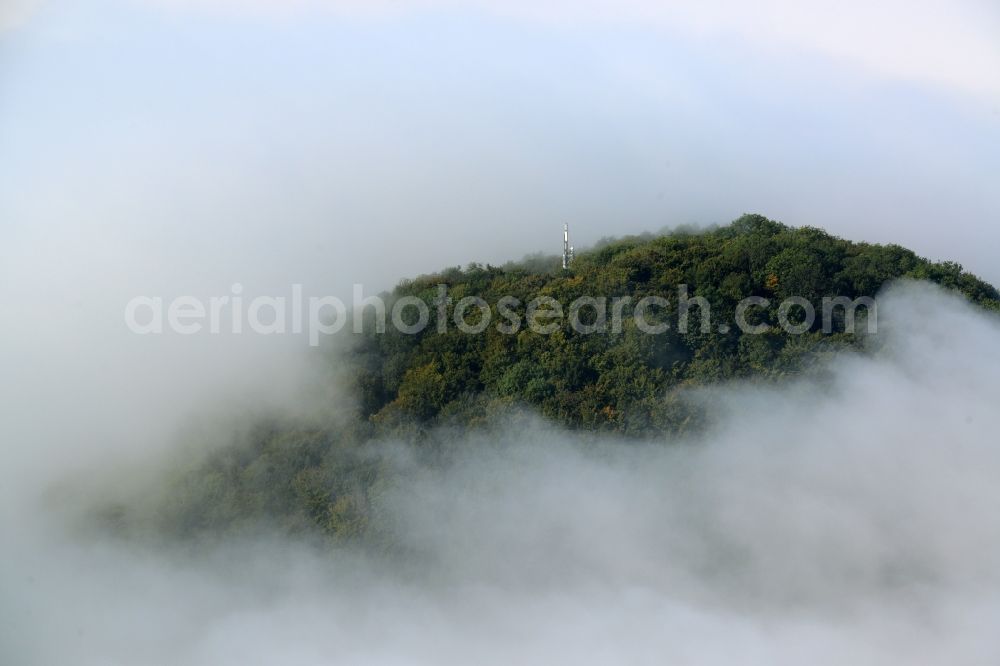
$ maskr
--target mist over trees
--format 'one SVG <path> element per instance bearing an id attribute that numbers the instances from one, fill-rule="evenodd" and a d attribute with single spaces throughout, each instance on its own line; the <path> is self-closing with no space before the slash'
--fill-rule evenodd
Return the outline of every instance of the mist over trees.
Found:
<path id="1" fill-rule="evenodd" d="M 561 271 L 557 258 L 538 255 L 500 267 L 471 265 L 405 280 L 388 298 L 417 297 L 429 307 L 430 324 L 415 335 L 388 326 L 382 334 L 369 325 L 365 333 L 322 353 L 355 397 L 349 417 L 305 423 L 293 419 L 264 417 L 230 444 L 180 464 L 163 492 L 138 505 L 110 504 L 102 511 L 105 521 L 120 528 L 172 535 L 222 535 L 257 530 L 263 524 L 288 532 L 383 545 L 392 542 L 379 518 L 379 497 L 395 484 L 393 469 L 375 443 L 400 442 L 428 466 L 447 465 L 457 432 L 506 430 L 528 423 L 534 413 L 585 438 L 603 433 L 630 439 L 669 441 L 701 432 L 714 417 L 696 389 L 732 380 L 771 385 L 802 376 L 828 372 L 823 360 L 835 353 L 879 354 L 878 335 L 866 335 L 864 325 L 847 331 L 842 311 L 826 333 L 819 318 L 802 334 L 791 334 L 776 325 L 764 334 L 746 334 L 733 325 L 720 331 L 715 322 L 732 322 L 738 302 L 751 295 L 766 298 L 770 304 L 754 314 L 758 321 L 775 322 L 780 300 L 796 295 L 818 304 L 823 297 L 873 297 L 887 282 L 906 278 L 932 281 L 987 309 L 1000 310 L 1000 293 L 952 262 L 933 263 L 902 247 L 849 242 L 814 228 L 792 228 L 758 215 L 745 215 L 727 226 L 696 232 L 689 230 L 604 241 L 590 251 L 580 252 L 569 271 Z M 565 305 L 584 295 L 639 299 L 649 296 L 673 297 L 679 284 L 710 303 L 713 325 L 703 331 L 696 307 L 687 333 L 674 326 L 657 336 L 642 332 L 628 316 L 618 333 L 579 334 L 563 319 L 553 332 L 543 335 L 524 328 L 513 334 L 497 330 L 497 304 L 503 296 L 517 298 L 519 316 L 533 297 L 548 296 Z M 463 333 L 451 320 L 455 301 L 474 295 L 489 303 L 493 323 L 478 334 Z M 437 297 L 443 283 L 453 304 L 443 310 L 450 320 L 439 330 Z M 467 321 L 475 323 L 474 307 Z"/>

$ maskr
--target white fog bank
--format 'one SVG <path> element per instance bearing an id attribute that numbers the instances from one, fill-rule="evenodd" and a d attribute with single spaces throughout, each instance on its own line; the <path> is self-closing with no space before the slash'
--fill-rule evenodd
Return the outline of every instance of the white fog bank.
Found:
<path id="1" fill-rule="evenodd" d="M 1000 403 L 1000 327 L 997 320 L 932 287 L 906 284 L 880 296 L 878 357 L 842 356 L 831 365 L 832 379 L 774 389 L 733 385 L 711 396 L 721 418 L 704 442 L 583 445 L 573 434 L 542 424 L 498 438 L 468 434 L 464 453 L 447 470 L 429 470 L 399 459 L 405 480 L 384 499 L 399 542 L 412 555 L 407 567 L 387 567 L 351 553 L 329 554 L 277 538 L 226 544 L 211 551 L 153 551 L 144 545 L 86 536 L 58 510 L 12 516 L 0 566 L 0 662 L 14 664 L 284 665 L 353 664 L 985 664 L 1000 661 L 996 628 L 1000 615 L 1000 454 L 996 405 Z M 52 460 L 52 481 L 67 472 Z"/>

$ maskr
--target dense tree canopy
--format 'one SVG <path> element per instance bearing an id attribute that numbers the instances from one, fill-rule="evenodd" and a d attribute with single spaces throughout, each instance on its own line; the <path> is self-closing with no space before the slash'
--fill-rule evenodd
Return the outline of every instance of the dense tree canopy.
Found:
<path id="1" fill-rule="evenodd" d="M 899 278 L 927 279 L 958 290 L 977 303 L 996 308 L 997 290 L 951 263 L 932 263 L 901 247 L 848 242 L 813 228 L 790 228 L 757 215 L 745 215 L 728 226 L 701 233 L 679 233 L 614 240 L 579 255 L 569 271 L 561 271 L 557 258 L 497 267 L 472 264 L 464 270 L 455 268 L 401 283 L 389 298 L 417 297 L 427 302 L 431 323 L 417 336 L 393 331 L 365 337 L 356 348 L 363 361 L 356 379 L 364 418 L 390 428 L 410 418 L 425 423 L 468 411 L 470 400 L 493 409 L 512 403 L 526 404 L 566 426 L 640 434 L 678 428 L 676 411 L 663 412 L 664 398 L 679 387 L 734 378 L 775 379 L 800 371 L 817 352 L 860 345 L 862 336 L 845 332 L 843 308 L 833 309 L 830 333 L 822 331 L 822 298 L 875 296 L 884 283 Z M 711 306 L 712 322 L 734 322 L 738 303 L 749 295 L 768 299 L 769 307 L 753 311 L 759 322 L 779 323 L 779 304 L 788 297 L 802 297 L 816 306 L 817 320 L 800 336 L 777 329 L 762 335 L 745 335 L 737 326 L 700 328 L 700 308 L 690 308 L 686 334 L 677 326 L 657 336 L 641 332 L 626 312 L 620 334 L 579 334 L 564 318 L 556 331 L 545 336 L 523 329 L 516 334 L 503 333 L 491 324 L 480 334 L 463 333 L 453 323 L 454 303 L 471 294 L 490 303 L 492 322 L 502 321 L 496 304 L 504 297 L 515 297 L 521 305 L 515 309 L 523 319 L 527 303 L 539 296 L 553 297 L 565 307 L 579 297 L 631 298 L 633 304 L 648 296 L 667 297 L 676 313 L 679 287 L 686 284 L 688 297 L 704 297 Z M 436 299 L 443 283 L 451 299 L 445 333 L 438 331 Z M 595 308 L 582 308 L 581 321 L 594 324 Z M 801 322 L 802 310 L 794 308 L 787 314 L 793 324 Z"/>
<path id="2" fill-rule="evenodd" d="M 422 333 L 404 334 L 387 325 L 385 332 L 354 336 L 349 352 L 336 358 L 350 367 L 349 381 L 356 397 L 356 414 L 345 422 L 306 428 L 296 423 L 262 423 L 232 445 L 218 449 L 179 474 L 159 512 L 158 528 L 185 533 L 239 529 L 267 517 L 289 530 L 316 530 L 340 537 L 372 534 L 379 487 L 392 481 L 381 458 L 370 449 L 369 442 L 389 439 L 413 442 L 424 452 L 440 451 L 442 427 L 483 428 L 533 411 L 565 427 L 635 436 L 669 435 L 697 428 L 707 419 L 696 402 L 685 399 L 689 387 L 736 378 L 768 383 L 822 366 L 811 361 L 837 350 L 866 350 L 865 335 L 848 332 L 843 309 L 825 332 L 820 317 L 798 335 L 776 328 L 755 336 L 717 322 L 733 322 L 739 302 L 748 297 L 767 298 L 769 306 L 755 308 L 752 323 L 777 322 L 780 300 L 797 295 L 819 305 L 823 297 L 873 297 L 886 282 L 902 278 L 926 279 L 957 291 L 983 307 L 1000 310 L 1000 293 L 953 262 L 932 263 L 901 247 L 848 242 L 814 228 L 791 228 L 757 215 L 745 215 L 727 226 L 701 232 L 684 231 L 606 241 L 578 256 L 568 271 L 561 270 L 559 258 L 537 256 L 501 267 L 471 265 L 404 281 L 387 298 L 417 297 L 426 303 L 431 318 Z M 672 328 L 655 336 L 641 331 L 632 317 L 624 315 L 619 333 L 583 334 L 567 324 L 565 316 L 548 335 L 533 332 L 525 326 L 513 334 L 497 328 L 504 323 L 499 304 L 505 296 L 518 300 L 508 311 L 524 318 L 528 302 L 543 295 L 567 306 L 580 297 L 631 298 L 633 305 L 646 296 L 667 297 L 673 306 L 647 311 L 650 323 L 672 319 Z M 490 324 L 477 334 L 460 331 L 453 320 L 455 304 L 467 295 L 482 298 L 489 307 Z M 699 306 L 691 308 L 687 333 L 680 329 L 677 304 L 679 286 L 685 284 L 689 297 L 702 297 L 711 305 L 712 327 L 701 330 Z M 445 333 L 439 330 L 438 296 L 443 283 L 452 302 L 445 309 Z M 592 303 L 579 311 L 583 324 L 596 324 L 601 315 Z M 484 313 L 476 307 L 467 309 L 465 321 L 474 328 Z M 801 322 L 803 313 L 788 313 L 793 325 Z"/>

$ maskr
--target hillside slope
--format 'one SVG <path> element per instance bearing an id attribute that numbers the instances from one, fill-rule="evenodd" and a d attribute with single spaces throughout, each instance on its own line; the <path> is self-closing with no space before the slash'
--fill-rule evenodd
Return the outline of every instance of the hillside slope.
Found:
<path id="1" fill-rule="evenodd" d="M 843 308 L 833 309 L 828 333 L 823 332 L 822 297 L 874 297 L 885 282 L 901 278 L 929 280 L 961 292 L 977 304 L 996 309 L 1000 300 L 997 290 L 951 263 L 932 263 L 899 246 L 853 243 L 812 228 L 793 229 L 757 215 L 748 215 L 713 231 L 616 240 L 579 256 L 568 271 L 559 270 L 558 259 L 499 267 L 473 265 L 417 278 L 397 286 L 392 298 L 417 297 L 429 304 L 430 324 L 418 335 L 403 334 L 388 327 L 385 334 L 368 335 L 357 349 L 362 362 L 357 383 L 363 417 L 391 429 L 406 421 L 471 420 L 482 406 L 471 399 L 485 399 L 493 408 L 513 402 L 529 405 L 565 426 L 640 434 L 676 429 L 688 416 L 664 407 L 664 397 L 676 388 L 736 378 L 777 379 L 800 371 L 817 352 L 859 345 L 863 336 L 845 332 Z M 514 296 L 521 305 L 511 309 L 523 320 L 527 304 L 538 296 L 555 298 L 565 309 L 579 297 L 607 297 L 606 318 L 610 318 L 612 299 L 630 299 L 633 306 L 647 296 L 667 298 L 667 308 L 646 310 L 649 321 L 658 316 L 672 328 L 655 336 L 640 331 L 626 306 L 620 332 L 577 333 L 564 315 L 556 331 L 542 336 L 523 327 L 515 334 L 499 332 L 497 302 Z M 491 324 L 480 334 L 465 334 L 453 324 L 454 304 L 469 295 L 483 298 L 491 308 Z M 815 306 L 816 320 L 803 334 L 789 334 L 777 326 L 779 303 L 790 297 L 802 297 Z M 752 309 L 753 323 L 770 323 L 766 334 L 746 334 L 733 324 L 738 303 L 747 297 L 767 298 L 769 305 Z M 690 307 L 687 333 L 678 330 L 678 291 L 684 287 L 689 298 L 704 297 L 710 305 L 711 325 L 702 329 L 700 307 Z M 445 334 L 439 333 L 436 300 L 443 283 L 451 300 Z M 584 325 L 598 322 L 594 306 L 579 311 Z M 793 307 L 788 316 L 798 324 L 804 312 Z M 474 325 L 480 313 L 472 306 L 465 316 Z"/>
<path id="2" fill-rule="evenodd" d="M 378 539 L 377 500 L 382 488 L 392 483 L 392 468 L 374 442 L 403 440 L 430 464 L 443 464 L 455 429 L 513 427 L 524 414 L 537 413 L 566 428 L 642 437 L 695 431 L 709 418 L 697 401 L 687 400 L 686 389 L 738 378 L 745 381 L 778 382 L 824 366 L 814 360 L 842 350 L 877 353 L 865 334 L 848 332 L 842 309 L 825 332 L 820 318 L 799 335 L 774 326 L 765 334 L 749 334 L 716 322 L 733 322 L 738 301 L 750 296 L 768 299 L 769 306 L 755 308 L 754 323 L 777 321 L 779 302 L 794 295 L 819 304 L 824 296 L 873 297 L 886 282 L 901 278 L 928 280 L 957 291 L 984 308 L 1000 311 L 1000 293 L 956 264 L 930 262 L 901 247 L 853 243 L 811 228 L 792 228 L 749 214 L 724 227 L 702 232 L 618 239 L 579 255 L 569 271 L 560 270 L 557 259 L 538 258 L 501 267 L 470 265 L 400 283 L 388 300 L 416 297 L 426 304 L 430 319 L 422 332 L 408 335 L 392 328 L 355 337 L 351 352 L 334 360 L 348 368 L 357 411 L 344 423 L 320 426 L 264 418 L 246 434 L 177 470 L 163 496 L 149 497 L 145 503 L 109 507 L 105 516 L 117 525 L 164 534 L 223 534 L 272 524 L 285 531 Z M 713 323 L 706 331 L 692 323 L 685 334 L 677 324 L 657 335 L 642 332 L 632 318 L 624 315 L 620 332 L 579 333 L 563 319 L 550 333 L 498 331 L 498 304 L 504 296 L 519 301 L 509 312 L 524 316 L 527 302 L 544 295 L 566 304 L 582 296 L 641 299 L 655 294 L 676 301 L 679 285 L 710 303 Z M 490 307 L 491 324 L 478 334 L 463 333 L 454 323 L 454 305 L 465 296 L 480 296 Z M 445 285 L 452 304 L 445 307 L 444 334 L 438 328 L 440 285 Z M 647 315 L 656 322 L 677 314 L 668 307 Z M 475 326 L 481 313 L 472 307 L 466 321 Z M 700 316 L 696 307 L 689 313 L 694 323 Z"/>

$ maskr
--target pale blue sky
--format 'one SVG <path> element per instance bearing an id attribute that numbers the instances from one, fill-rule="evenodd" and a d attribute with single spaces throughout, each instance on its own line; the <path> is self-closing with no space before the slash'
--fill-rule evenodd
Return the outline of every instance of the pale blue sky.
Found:
<path id="1" fill-rule="evenodd" d="M 0 209 L 7 249 L 43 262 L 70 264 L 88 253 L 103 257 L 101 278 L 142 288 L 190 289 L 208 279 L 214 287 L 237 280 L 275 284 L 304 281 L 336 291 L 353 280 L 386 287 L 400 277 L 472 260 L 499 262 L 535 250 L 558 251 L 561 224 L 569 221 L 577 243 L 684 223 L 725 222 L 748 210 L 857 239 L 899 242 L 935 259 L 953 259 L 1000 283 L 1000 97 L 997 14 L 981 3 L 917 3 L 902 14 L 870 16 L 862 3 L 816 21 L 796 3 L 764 2 L 765 23 L 724 2 L 704 16 L 680 3 L 625 3 L 617 13 L 601 3 L 542 5 L 424 2 L 407 10 L 369 11 L 351 3 L 148 0 L 40 1 L 0 33 Z M 68 239 L 62 251 L 52 244 L 54 236 Z M 175 267 L 158 273 L 142 265 Z"/>

